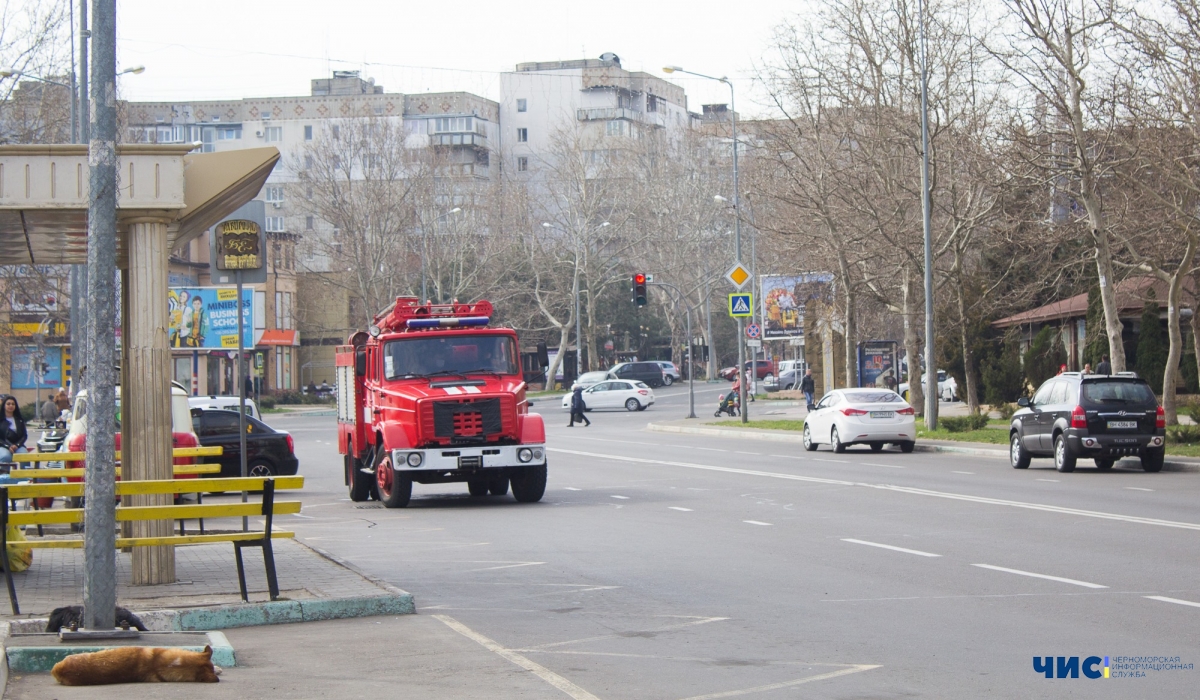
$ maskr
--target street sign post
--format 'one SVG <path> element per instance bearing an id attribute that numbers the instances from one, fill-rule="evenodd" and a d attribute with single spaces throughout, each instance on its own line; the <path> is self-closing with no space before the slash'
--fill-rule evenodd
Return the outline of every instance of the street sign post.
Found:
<path id="1" fill-rule="evenodd" d="M 758 339 L 761 333 L 761 327 L 752 321 L 745 329 L 746 336 L 751 339 Z M 760 342 L 759 346 L 761 346 Z"/>
<path id="2" fill-rule="evenodd" d="M 747 347 L 758 348 L 762 347 L 762 339 L 748 339 L 746 342 Z"/>
<path id="3" fill-rule="evenodd" d="M 739 262 L 736 262 L 724 276 L 738 289 L 742 289 L 751 278 L 751 272 Z"/>
<path id="4" fill-rule="evenodd" d="M 729 302 L 728 310 L 731 317 L 738 318 L 752 317 L 753 303 L 753 294 L 740 292 L 728 294 Z"/>

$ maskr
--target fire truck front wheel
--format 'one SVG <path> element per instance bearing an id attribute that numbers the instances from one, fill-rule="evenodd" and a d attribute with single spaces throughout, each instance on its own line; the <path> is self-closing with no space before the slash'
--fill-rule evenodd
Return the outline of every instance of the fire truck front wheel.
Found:
<path id="1" fill-rule="evenodd" d="M 398 474 L 392 465 L 390 452 L 382 449 L 376 463 L 376 482 L 378 487 L 380 499 L 386 508 L 401 508 L 407 506 L 411 497 L 412 487 L 412 478 Z"/>
<path id="2" fill-rule="evenodd" d="M 373 475 L 361 472 L 362 462 L 353 456 L 347 455 L 344 458 L 344 467 L 346 471 L 346 482 L 348 486 L 349 496 L 352 501 L 357 502 L 367 501 L 371 496 L 374 485 Z"/>
<path id="3" fill-rule="evenodd" d="M 526 467 L 515 472 L 510 478 L 513 495 L 518 502 L 531 503 L 540 501 L 544 494 L 547 481 L 547 465 L 532 467 Z"/>

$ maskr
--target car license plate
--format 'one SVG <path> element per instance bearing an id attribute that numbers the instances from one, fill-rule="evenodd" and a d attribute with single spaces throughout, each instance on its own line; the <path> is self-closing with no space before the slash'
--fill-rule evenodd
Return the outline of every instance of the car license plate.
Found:
<path id="1" fill-rule="evenodd" d="M 893 411 L 870 411 L 870 418 L 893 418 L 895 414 Z"/>
<path id="2" fill-rule="evenodd" d="M 1136 429 L 1138 426 L 1137 421 L 1108 421 L 1107 424 L 1108 429 Z"/>

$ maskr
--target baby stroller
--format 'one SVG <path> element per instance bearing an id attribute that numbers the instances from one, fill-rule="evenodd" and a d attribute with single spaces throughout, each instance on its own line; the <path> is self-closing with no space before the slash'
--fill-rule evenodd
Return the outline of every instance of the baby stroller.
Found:
<path id="1" fill-rule="evenodd" d="M 714 413 L 714 417 L 719 417 L 724 414 L 731 416 L 736 416 L 740 415 L 739 397 L 737 391 L 731 391 L 720 400 L 717 411 Z"/>

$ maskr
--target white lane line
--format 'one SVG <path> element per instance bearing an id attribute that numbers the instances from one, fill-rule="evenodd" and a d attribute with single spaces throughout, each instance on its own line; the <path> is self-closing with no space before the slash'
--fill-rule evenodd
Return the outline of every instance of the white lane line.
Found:
<path id="1" fill-rule="evenodd" d="M 814 461 L 831 463 L 842 464 L 847 464 L 846 460 L 834 460 L 818 458 L 813 457 L 812 460 Z"/>
<path id="2" fill-rule="evenodd" d="M 783 473 L 624 456 L 602 454 L 556 448 L 546 448 L 549 452 L 643 464 L 651 464 L 753 476 L 757 476 L 829 485 L 852 486 L 984 504 L 1002 506 L 1082 517 L 1087 517 L 1131 523 L 1200 531 L 1200 523 L 1182 522 L 1063 507 L 1043 504 L 1000 499 L 886 484 L 859 482 Z"/>
<path id="3" fill-rule="evenodd" d="M 897 465 L 893 465 L 877 463 L 868 463 L 860 462 L 861 465 L 881 467 L 899 469 L 904 469 L 904 466 Z"/>
<path id="4" fill-rule="evenodd" d="M 807 458 L 803 457 L 794 455 L 788 455 L 772 454 L 768 456 L 780 458 L 784 458 L 801 460 L 805 460 Z"/>
<path id="5" fill-rule="evenodd" d="M 942 555 L 889 545 L 849 538 L 843 538 L 842 541 L 852 543 L 874 547 L 910 554 L 926 557 L 941 557 Z"/>
<path id="6" fill-rule="evenodd" d="M 1187 606 L 1200 608 L 1200 603 L 1184 600 L 1161 596 L 1144 596 L 1145 598 L 1158 601 L 1177 604 Z"/>
<path id="7" fill-rule="evenodd" d="M 1104 589 L 1109 587 L 1103 585 L 1072 579 L 1042 574 L 985 564 L 972 564 L 976 567 L 1019 575 L 1037 578 L 1070 584 L 1093 589 Z"/>
<path id="8" fill-rule="evenodd" d="M 724 452 L 728 452 L 728 450 L 715 448 L 699 447 L 692 447 L 691 449 L 706 451 Z"/>
<path id="9" fill-rule="evenodd" d="M 476 642 L 490 651 L 537 676 L 552 686 L 565 693 L 575 700 L 599 700 L 599 698 L 563 677 L 520 654 L 505 648 L 489 638 L 478 633 L 452 618 L 444 615 L 434 615 L 432 616 L 463 636 Z"/>
<path id="10" fill-rule="evenodd" d="M 620 495 L 610 495 L 611 498 L 623 500 L 629 500 L 629 497 Z"/>
<path id="11" fill-rule="evenodd" d="M 604 635 L 555 642 L 519 649 L 515 649 L 511 651 L 534 652 L 541 652 L 556 647 L 612 639 L 617 639 L 627 636 L 622 634 L 608 634 Z M 714 622 L 726 621 L 732 618 L 726 617 L 708 617 L 691 620 L 687 622 L 641 631 L 658 633 L 688 628 Z M 690 616 L 666 616 L 670 617 L 692 617 Z M 577 591 L 566 591 L 574 594 Z"/>
<path id="12" fill-rule="evenodd" d="M 564 486 L 565 490 L 572 491 L 581 491 L 581 489 L 572 487 L 565 487 Z"/>
<path id="13" fill-rule="evenodd" d="M 1054 479 L 1049 479 L 1037 478 L 1039 479 L 1034 479 L 1037 481 L 1055 483 L 1060 483 L 1060 480 Z"/>
<path id="14" fill-rule="evenodd" d="M 863 664 L 809 677 L 749 688 L 688 697 L 683 700 L 715 700 L 745 695 L 754 694 L 791 687 L 811 682 L 829 679 L 879 668 L 881 665 L 867 665 Z"/>
<path id="15" fill-rule="evenodd" d="M 1146 492 L 1153 492 L 1154 489 L 1143 488 L 1137 487 L 1124 487 L 1125 489 Z"/>
<path id="16" fill-rule="evenodd" d="M 974 472 L 964 471 L 952 471 L 951 473 L 970 475 L 974 475 L 975 473 Z"/>
<path id="17" fill-rule="evenodd" d="M 667 507 L 670 509 L 682 512 L 693 512 L 693 509 L 682 507 Z"/>
<path id="18" fill-rule="evenodd" d="M 763 526 L 771 526 L 771 524 L 765 522 L 753 520 L 745 520 L 742 522 L 749 524 Z"/>
<path id="19" fill-rule="evenodd" d="M 545 564 L 547 562 L 522 562 L 509 564 L 505 564 L 498 566 L 467 570 L 464 573 L 514 568 L 541 565 Z"/>

